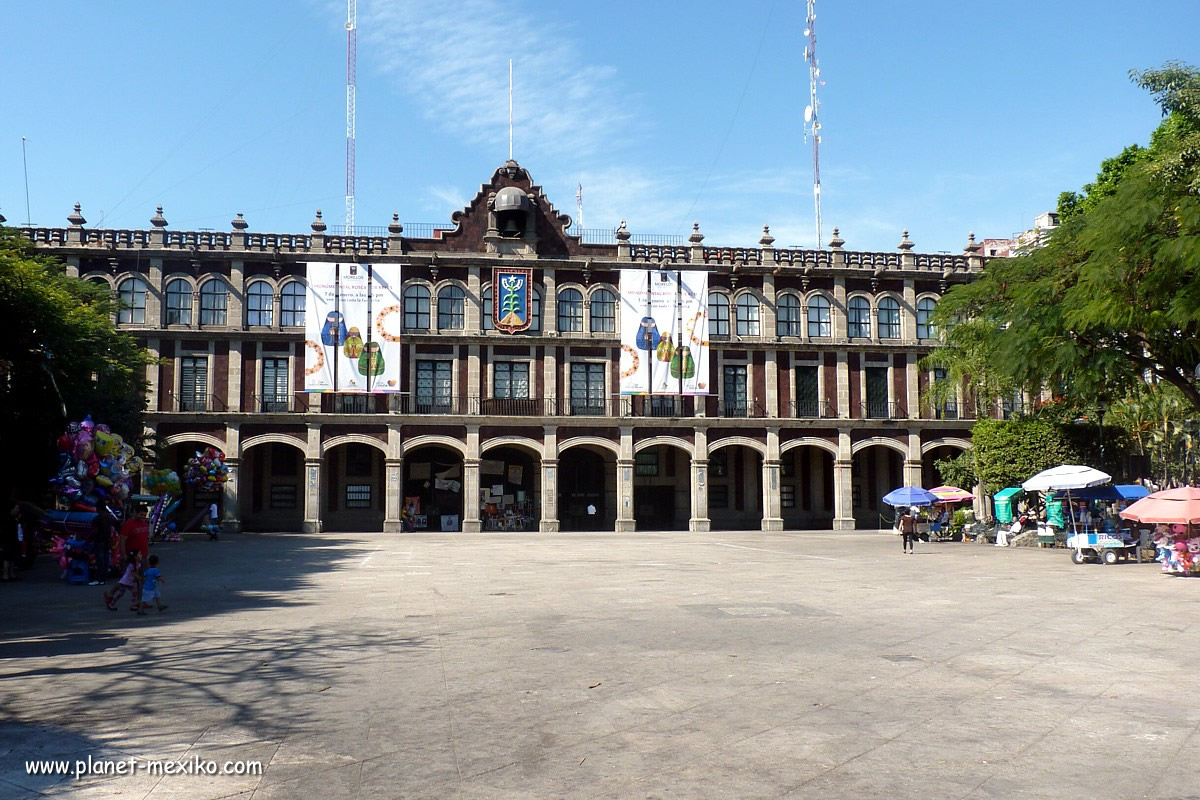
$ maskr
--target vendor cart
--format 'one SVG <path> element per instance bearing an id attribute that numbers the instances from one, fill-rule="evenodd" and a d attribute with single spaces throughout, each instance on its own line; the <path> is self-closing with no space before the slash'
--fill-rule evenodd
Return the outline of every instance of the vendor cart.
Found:
<path id="1" fill-rule="evenodd" d="M 1074 564 L 1081 564 L 1092 559 L 1105 564 L 1114 564 L 1120 559 L 1129 559 L 1137 557 L 1138 540 L 1131 541 L 1119 535 L 1103 532 L 1084 532 L 1070 535 L 1066 541 L 1067 547 L 1071 548 L 1071 557 Z"/>

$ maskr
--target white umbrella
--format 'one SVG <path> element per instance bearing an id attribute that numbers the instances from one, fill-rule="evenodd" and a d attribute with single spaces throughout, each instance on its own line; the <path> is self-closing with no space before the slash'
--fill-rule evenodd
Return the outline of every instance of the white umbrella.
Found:
<path id="1" fill-rule="evenodd" d="M 1070 491 L 1102 485 L 1111 482 L 1111 476 L 1099 470 L 1090 467 L 1074 465 L 1063 465 L 1038 473 L 1023 483 L 1021 487 L 1027 491 L 1037 491 L 1041 492 L 1066 490 L 1067 496 L 1067 508 L 1074 534 L 1077 552 L 1081 552 L 1082 544 L 1075 522 L 1075 516 L 1071 509 Z"/>
<path id="2" fill-rule="evenodd" d="M 1063 465 L 1039 473 L 1022 483 L 1022 488 L 1027 491 L 1046 491 L 1083 489 L 1108 483 L 1112 480 L 1111 476 L 1099 470 L 1087 466 Z"/>

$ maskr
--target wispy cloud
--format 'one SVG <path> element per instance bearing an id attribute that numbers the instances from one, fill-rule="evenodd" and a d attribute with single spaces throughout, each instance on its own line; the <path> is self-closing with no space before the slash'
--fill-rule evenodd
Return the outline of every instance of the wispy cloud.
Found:
<path id="1" fill-rule="evenodd" d="M 492 0 L 465 0 L 456 5 L 453 16 L 433 12 L 437 6 L 408 0 L 369 0 L 359 14 L 365 34 L 363 56 L 397 82 L 397 89 L 412 97 L 426 119 L 454 136 L 476 144 L 493 142 L 499 151 L 508 144 L 508 58 L 514 59 L 514 153 L 523 163 L 543 154 L 589 154 L 627 133 L 632 119 L 616 90 L 616 69 L 609 65 L 588 63 L 580 53 L 582 44 L 541 15 L 524 13 L 521 7 Z"/>

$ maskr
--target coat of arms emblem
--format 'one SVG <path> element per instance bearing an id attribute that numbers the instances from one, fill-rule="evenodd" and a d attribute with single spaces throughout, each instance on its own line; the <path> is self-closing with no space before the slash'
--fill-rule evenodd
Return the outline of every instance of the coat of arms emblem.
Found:
<path id="1" fill-rule="evenodd" d="M 493 272 L 493 299 L 492 318 L 495 329 L 511 333 L 527 330 L 532 322 L 532 304 L 531 287 L 533 276 L 533 270 L 529 268 L 495 268 Z"/>

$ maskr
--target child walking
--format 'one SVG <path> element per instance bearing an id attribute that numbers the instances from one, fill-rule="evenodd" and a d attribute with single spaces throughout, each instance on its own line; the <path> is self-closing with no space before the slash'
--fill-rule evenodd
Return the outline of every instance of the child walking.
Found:
<path id="1" fill-rule="evenodd" d="M 158 567 L 159 559 L 157 555 L 151 555 L 149 559 L 149 567 L 142 573 L 143 583 L 138 613 L 144 615 L 146 608 L 150 607 L 150 601 L 153 600 L 155 605 L 161 613 L 168 607 L 161 602 L 161 597 L 158 584 L 164 580 Z"/>
<path id="2" fill-rule="evenodd" d="M 139 574 L 140 568 L 140 552 L 133 551 L 128 554 L 125 570 L 118 582 L 112 589 L 104 592 L 105 605 L 111 610 L 117 610 L 116 602 L 129 590 L 132 602 L 131 610 L 138 610 L 138 595 L 137 586 L 140 578 Z"/>

